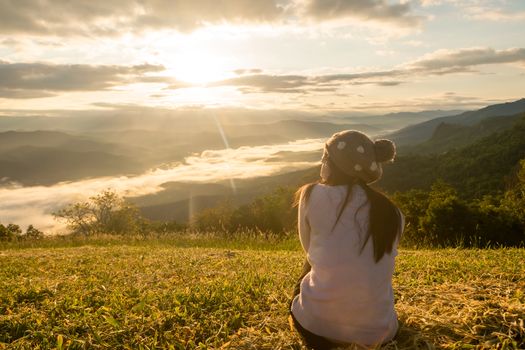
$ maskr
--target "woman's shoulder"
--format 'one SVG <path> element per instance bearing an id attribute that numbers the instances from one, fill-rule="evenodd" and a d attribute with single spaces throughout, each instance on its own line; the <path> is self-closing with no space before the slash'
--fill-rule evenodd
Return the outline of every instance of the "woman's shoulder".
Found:
<path id="1" fill-rule="evenodd" d="M 340 192 L 344 190 L 344 186 L 335 186 L 318 183 L 313 185 L 311 189 L 310 198 L 315 197 L 319 197 L 323 198 L 331 194 Z"/>
<path id="2" fill-rule="evenodd" d="M 318 183 L 314 185 L 309 189 L 309 193 L 307 197 L 307 201 L 309 205 L 315 204 L 332 203 L 340 202 L 339 201 L 346 196 L 347 186 L 342 185 L 340 186 L 335 186 Z M 303 201 L 305 200 L 304 192 L 302 196 Z"/>
<path id="3" fill-rule="evenodd" d="M 329 186 L 323 184 L 317 183 L 312 184 L 303 187 L 300 197 L 300 204 L 303 205 L 315 203 L 319 202 L 323 197 L 327 198 L 327 191 Z"/>

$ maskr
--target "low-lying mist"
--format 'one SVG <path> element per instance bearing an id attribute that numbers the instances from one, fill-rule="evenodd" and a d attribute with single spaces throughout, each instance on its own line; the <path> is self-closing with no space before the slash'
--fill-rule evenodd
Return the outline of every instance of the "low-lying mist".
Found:
<path id="1" fill-rule="evenodd" d="M 18 185 L 11 185 L 0 188 L 0 224 L 13 223 L 25 227 L 31 224 L 49 234 L 56 234 L 65 232 L 64 224 L 55 220 L 51 213 L 69 204 L 85 200 L 107 189 L 116 190 L 121 196 L 134 197 L 157 193 L 163 189 L 161 185 L 168 182 L 210 183 L 229 179 L 233 191 L 235 191 L 235 180 L 265 176 L 308 168 L 316 165 L 317 161 L 310 161 L 302 157 L 293 157 L 302 152 L 319 151 L 323 146 L 324 139 L 304 139 L 282 144 L 255 146 L 245 146 L 234 149 L 209 150 L 185 158 L 183 162 L 170 164 L 146 172 L 137 176 L 100 177 L 71 182 L 64 182 L 51 186 L 37 186 L 25 187 Z M 291 156 L 283 157 L 283 153 Z"/>

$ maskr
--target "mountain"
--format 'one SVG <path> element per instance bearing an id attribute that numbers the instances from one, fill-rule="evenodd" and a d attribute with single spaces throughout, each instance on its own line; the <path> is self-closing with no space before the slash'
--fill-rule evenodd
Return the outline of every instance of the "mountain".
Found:
<path id="1" fill-rule="evenodd" d="M 143 166 L 129 158 L 98 151 L 83 152 L 79 151 L 72 151 L 62 148 L 22 146 L 0 154 L 0 180 L 5 181 L 14 181 L 26 185 L 49 185 L 63 181 L 70 181 L 103 176 L 110 176 L 137 173 Z"/>
<path id="2" fill-rule="evenodd" d="M 409 190 L 415 188 L 427 189 L 438 179 L 442 179 L 457 188 L 459 193 L 469 198 L 479 198 L 485 194 L 497 193 L 504 190 L 509 179 L 515 171 L 520 160 L 525 158 L 525 117 L 523 116 L 509 129 L 493 133 L 466 146 L 450 150 L 446 153 L 426 155 L 416 154 L 400 155 L 394 163 L 384 167 L 384 175 L 378 185 L 389 192 Z"/>
<path id="3" fill-rule="evenodd" d="M 315 138 L 327 138 L 336 132 L 343 130 L 350 129 L 359 130 L 366 133 L 373 134 L 379 133 L 381 129 L 367 125 L 363 123 L 359 124 L 354 123 L 338 124 L 322 121 L 286 120 L 276 122 L 267 124 L 229 125 L 223 125 L 223 130 L 228 139 L 237 140 L 235 139 L 250 137 L 259 137 L 264 136 L 268 139 L 275 138 L 277 142 L 288 141 L 294 141 L 298 139 Z"/>
<path id="4" fill-rule="evenodd" d="M 0 152 L 4 153 L 23 146 L 40 147 L 58 147 L 70 150 L 79 151 L 110 151 L 116 149 L 116 145 L 107 142 L 95 141 L 82 136 L 71 135 L 66 133 L 54 131 L 30 131 L 26 132 L 14 131 L 0 132 Z"/>
<path id="5" fill-rule="evenodd" d="M 208 150 L 286 143 L 300 139 L 315 138 L 327 138 L 337 131 L 344 129 L 358 129 L 368 132 L 378 132 L 375 128 L 354 124 L 337 124 L 325 122 L 298 120 L 282 120 L 263 124 L 212 124 L 210 128 L 203 130 L 199 128 L 175 129 L 171 126 L 165 129 L 147 130 L 132 129 L 91 131 L 82 133 L 45 130 L 31 131 L 8 131 L 0 133 L 0 177 L 24 184 L 51 184 L 55 182 L 77 180 L 83 178 L 137 173 L 169 163 L 182 162 L 184 158 Z M 298 154 L 294 152 L 282 152 L 267 161 L 289 161 L 295 159 L 310 160 L 319 158 L 316 154 Z"/>
<path id="6" fill-rule="evenodd" d="M 251 125 L 269 124 L 287 120 L 312 121 L 320 121 L 338 124 L 364 124 L 383 130 L 398 129 L 407 125 L 442 116 L 459 114 L 459 111 L 430 111 L 393 113 L 382 115 L 369 115 L 359 112 L 348 112 L 314 113 L 302 111 L 274 110 L 257 110 L 238 108 L 185 109 L 177 110 L 133 107 L 84 111 L 46 111 L 44 115 L 0 116 L 0 131 L 14 130 L 19 131 L 49 130 L 56 131 L 91 132 L 133 130 L 169 130 L 204 131 L 217 129 L 217 125 Z"/>
<path id="7" fill-rule="evenodd" d="M 442 153 L 453 149 L 465 146 L 477 140 L 490 135 L 496 132 L 502 131 L 511 128 L 517 121 L 525 116 L 525 113 L 520 113 L 515 115 L 509 116 L 489 117 L 472 126 L 458 124 L 454 124 L 443 122 L 436 127 L 432 136 L 429 140 L 417 145 L 403 147 L 402 152 L 406 154 L 410 153 L 419 154 Z"/>
<path id="8" fill-rule="evenodd" d="M 374 186 L 391 193 L 416 189 L 429 190 L 431 185 L 438 179 L 442 179 L 457 188 L 460 194 L 467 198 L 480 198 L 486 194 L 494 194 L 505 190 L 517 168 L 520 160 L 525 159 L 525 115 L 521 114 L 507 119 L 498 119 L 503 117 L 487 118 L 473 128 L 464 125 L 442 126 L 443 130 L 435 133 L 436 140 L 443 137 L 442 132 L 446 134 L 450 132 L 460 139 L 466 133 L 483 133 L 485 127 L 489 130 L 489 134 L 479 138 L 475 135 L 466 145 L 462 145 L 441 154 L 413 154 L 399 155 L 394 163 L 385 165 L 383 178 Z M 267 193 L 280 186 L 289 186 L 296 188 L 306 183 L 316 181 L 319 177 L 319 166 L 288 174 L 264 178 L 266 185 L 259 193 Z M 492 124 L 507 123 L 514 122 L 510 128 L 497 131 Z M 179 208 L 189 208 L 189 201 L 179 202 Z M 259 185 L 255 179 L 248 185 L 254 187 Z M 313 158 L 315 154 L 306 155 Z M 241 194 L 247 193 L 242 189 Z"/>
<path id="9" fill-rule="evenodd" d="M 0 133 L 0 179 L 5 182 L 12 181 L 27 185 L 48 185 L 63 181 L 70 181 L 93 177 L 119 175 L 140 172 L 146 168 L 139 160 L 125 156 L 128 152 L 125 148 L 112 143 L 96 141 L 83 136 L 72 135 L 65 133 L 53 131 L 35 131 L 29 132 L 9 131 Z"/>
<path id="10" fill-rule="evenodd" d="M 488 106 L 479 110 L 465 112 L 457 115 L 435 118 L 428 121 L 409 126 L 390 134 L 384 137 L 394 140 L 399 147 L 412 145 L 424 142 L 431 138 L 437 126 L 444 123 L 471 126 L 476 124 L 489 117 L 504 116 L 511 116 L 525 111 L 525 98 L 512 102 L 499 104 Z"/>
<path id="11" fill-rule="evenodd" d="M 344 112 L 340 114 L 339 113 L 335 114 L 337 119 L 330 119 L 330 121 L 334 120 L 338 120 L 342 123 L 365 123 L 366 125 L 380 129 L 384 132 L 391 130 L 397 130 L 406 126 L 419 123 L 436 118 L 447 116 L 455 115 L 465 112 L 462 110 L 428 110 L 430 111 L 408 112 L 402 112 L 390 113 L 382 115 L 371 115 L 355 117 L 351 116 L 346 116 Z"/>

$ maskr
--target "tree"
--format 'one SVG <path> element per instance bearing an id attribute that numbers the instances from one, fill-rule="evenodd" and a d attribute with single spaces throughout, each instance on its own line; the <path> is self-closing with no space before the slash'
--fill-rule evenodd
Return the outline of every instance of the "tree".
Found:
<path id="1" fill-rule="evenodd" d="M 418 246 L 423 243 L 419 231 L 420 220 L 425 214 L 428 207 L 429 197 L 429 193 L 425 191 L 417 189 L 413 189 L 404 193 L 396 192 L 391 198 L 400 209 L 405 219 L 405 227 L 401 239 L 402 245 L 413 246 Z"/>
<path id="2" fill-rule="evenodd" d="M 13 224 L 9 224 L 6 226 L 0 224 L 0 241 L 11 241 L 19 239 L 22 233 L 22 231 L 18 225 Z"/>
<path id="3" fill-rule="evenodd" d="M 253 219 L 253 228 L 274 233 L 282 233 L 294 229 L 296 225 L 296 220 L 297 214 L 296 209 L 292 207 L 294 192 L 292 188 L 279 187 L 270 194 L 256 198 L 250 206 L 251 216 Z"/>
<path id="4" fill-rule="evenodd" d="M 517 219 L 525 225 L 525 159 L 522 159 L 519 164 L 520 166 L 516 176 L 517 178 L 516 184 L 509 190 L 505 192 L 504 196 L 501 202 L 501 209 L 505 211 L 509 214 Z"/>
<path id="5" fill-rule="evenodd" d="M 253 230 L 266 232 L 276 234 L 280 234 L 292 230 L 296 227 L 296 221 L 297 213 L 296 209 L 292 207 L 294 188 L 279 187 L 271 193 L 255 198 L 251 203 L 235 208 L 231 202 L 227 200 L 212 208 L 205 209 L 194 216 L 191 221 L 191 226 L 200 231 L 219 231 L 231 233 L 244 230 Z"/>
<path id="6" fill-rule="evenodd" d="M 419 232 L 420 236 L 424 241 L 433 246 L 455 246 L 460 245 L 469 246 L 474 243 L 472 235 L 475 233 L 475 224 L 468 204 L 459 198 L 456 191 L 451 187 L 441 183 L 433 186 L 429 196 L 429 203 L 424 216 L 420 219 Z"/>
<path id="7" fill-rule="evenodd" d="M 25 235 L 23 237 L 26 239 L 35 240 L 42 239 L 44 235 L 45 234 L 41 231 L 37 229 L 32 225 L 29 225 L 27 228 Z"/>
<path id="8" fill-rule="evenodd" d="M 115 192 L 111 190 L 105 190 L 100 194 L 89 198 L 88 201 L 72 204 L 54 213 L 55 219 L 65 221 L 70 229 L 75 233 L 86 235 L 91 235 L 96 233 L 119 234 L 133 234 L 138 232 L 142 218 L 140 216 L 136 207 L 126 201 Z"/>
<path id="9" fill-rule="evenodd" d="M 216 231 L 231 232 L 238 228 L 233 227 L 232 219 L 235 209 L 230 200 L 224 200 L 216 206 L 212 208 L 207 208 L 196 214 L 191 219 L 190 226 L 199 231 L 206 232 Z"/>

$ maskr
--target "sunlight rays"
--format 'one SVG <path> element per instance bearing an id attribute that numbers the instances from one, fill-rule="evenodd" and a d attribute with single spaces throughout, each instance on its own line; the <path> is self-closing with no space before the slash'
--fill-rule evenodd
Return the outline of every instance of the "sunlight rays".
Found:
<path id="1" fill-rule="evenodd" d="M 229 151 L 230 147 L 228 140 L 220 122 L 217 118 L 217 117 L 214 112 L 213 117 L 215 124 L 220 134 L 225 147 Z M 237 190 L 234 179 L 230 176 L 229 180 L 232 191 L 235 195 L 237 192 Z M 225 163 L 224 165 L 226 169 L 230 169 L 230 167 L 229 163 Z"/>

